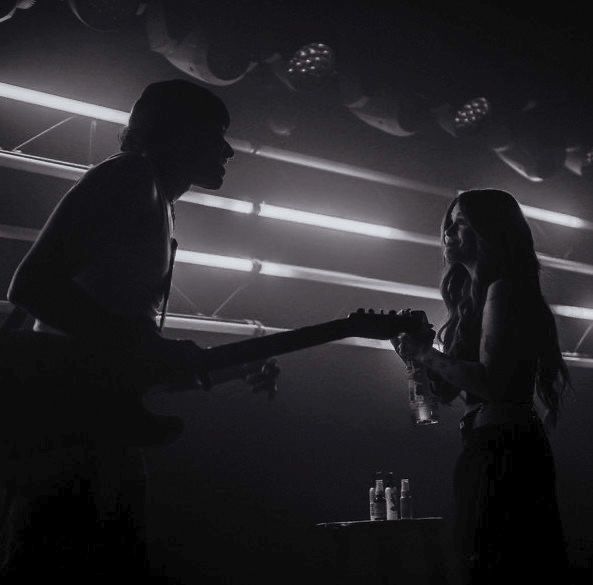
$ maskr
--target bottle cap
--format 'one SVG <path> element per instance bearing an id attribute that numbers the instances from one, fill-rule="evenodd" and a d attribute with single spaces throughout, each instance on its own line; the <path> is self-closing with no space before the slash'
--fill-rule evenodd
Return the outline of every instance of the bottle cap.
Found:
<path id="1" fill-rule="evenodd" d="M 410 491 L 409 488 L 409 479 L 401 479 L 401 492 L 402 494 L 407 493 Z"/>

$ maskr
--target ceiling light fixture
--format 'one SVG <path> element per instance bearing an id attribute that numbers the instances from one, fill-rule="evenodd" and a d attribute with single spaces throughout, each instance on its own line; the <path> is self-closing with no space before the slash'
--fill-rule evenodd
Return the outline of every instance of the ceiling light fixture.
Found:
<path id="1" fill-rule="evenodd" d="M 143 13 L 147 2 L 140 0 L 67 0 L 72 11 L 81 22 L 92 29 L 101 32 L 107 32 L 117 30 L 130 24 L 139 16 Z"/>
<path id="2" fill-rule="evenodd" d="M 246 140 L 227 138 L 235 151 L 306 167 L 418 192 L 452 198 L 455 190 L 440 187 L 386 173 L 352 165 L 268 146 L 255 146 Z M 0 97 L 51 108 L 92 118 L 122 125 L 127 124 L 129 113 L 59 96 L 0 82 Z M 593 222 L 570 215 L 525 205 L 521 205 L 526 217 L 559 225 L 580 229 L 593 230 Z M 17 154 L 0 150 L 0 156 L 13 158 Z M 38 157 L 40 161 L 49 160 Z"/>
<path id="3" fill-rule="evenodd" d="M 315 42 L 306 45 L 297 50 L 287 64 L 287 78 L 291 86 L 296 90 L 312 90 L 317 89 L 324 85 L 329 78 L 333 75 L 335 68 L 335 57 L 333 49 L 329 46 L 323 43 Z"/>
<path id="4" fill-rule="evenodd" d="M 0 23 L 8 20 L 14 16 L 15 12 L 19 9 L 29 9 L 35 5 L 35 0 L 0 0 Z"/>
<path id="5" fill-rule="evenodd" d="M 173 38 L 169 32 L 165 3 L 160 0 L 151 0 L 146 15 L 146 30 L 151 50 L 163 55 L 170 63 L 183 72 L 203 82 L 217 86 L 225 86 L 233 84 L 239 81 L 258 64 L 250 59 L 249 53 L 232 35 L 218 36 L 213 32 L 208 30 L 201 24 L 194 24 L 192 30 L 180 39 Z"/>

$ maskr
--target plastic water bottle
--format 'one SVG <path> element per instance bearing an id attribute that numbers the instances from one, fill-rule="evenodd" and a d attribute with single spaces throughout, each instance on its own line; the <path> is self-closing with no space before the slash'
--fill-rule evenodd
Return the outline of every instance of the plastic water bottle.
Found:
<path id="1" fill-rule="evenodd" d="M 400 509 L 401 519 L 409 519 L 413 518 L 412 496 L 410 490 L 409 479 L 401 479 L 400 502 Z"/>
<path id="2" fill-rule="evenodd" d="M 398 506 L 397 488 L 394 484 L 394 476 L 393 472 L 388 472 L 386 479 L 385 495 L 386 501 L 386 520 L 399 520 Z"/>
<path id="3" fill-rule="evenodd" d="M 435 424 L 439 422 L 439 404 L 437 398 L 431 391 L 431 382 L 429 378 L 425 367 L 416 362 L 410 360 L 406 362 L 406 374 L 408 381 L 409 402 L 410 406 L 412 420 L 414 424 L 419 425 Z"/>
<path id="4" fill-rule="evenodd" d="M 377 472 L 375 478 L 375 484 L 372 494 L 372 502 L 370 502 L 371 510 L 371 520 L 374 521 L 385 520 L 387 511 L 383 476 L 382 472 Z"/>

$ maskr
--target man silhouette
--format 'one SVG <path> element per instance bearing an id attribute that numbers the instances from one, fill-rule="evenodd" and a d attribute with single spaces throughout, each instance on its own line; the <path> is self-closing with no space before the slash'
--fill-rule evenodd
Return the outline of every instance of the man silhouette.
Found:
<path id="1" fill-rule="evenodd" d="M 68 581 L 142 575 L 145 569 L 144 505 L 145 480 L 139 435 L 146 432 L 140 417 L 128 417 L 126 397 L 118 405 L 116 392 L 126 385 L 114 375 L 131 356 L 143 355 L 155 380 L 189 384 L 196 380 L 201 351 L 192 341 L 162 338 L 156 316 L 166 303 L 176 244 L 173 235 L 175 201 L 193 184 L 216 190 L 222 185 L 226 163 L 234 154 L 225 137 L 230 118 L 224 103 L 211 92 L 183 79 L 151 83 L 136 102 L 121 141 L 121 151 L 90 169 L 62 199 L 13 276 L 7 299 L 35 318 L 34 332 L 29 335 L 36 371 L 24 381 L 19 377 L 21 397 L 42 395 L 39 386 L 56 386 L 71 400 L 60 403 L 61 413 L 47 396 L 26 404 L 23 411 L 29 427 L 40 431 L 45 448 L 21 458 L 20 471 L 7 480 L 6 513 L 2 529 L 5 552 L 3 571 L 6 579 L 21 583 L 42 575 Z M 49 428 L 69 425 L 57 445 L 51 444 Z M 102 409 L 96 399 L 104 394 L 113 400 L 108 409 Z M 24 421 L 13 421 L 22 428 Z"/>

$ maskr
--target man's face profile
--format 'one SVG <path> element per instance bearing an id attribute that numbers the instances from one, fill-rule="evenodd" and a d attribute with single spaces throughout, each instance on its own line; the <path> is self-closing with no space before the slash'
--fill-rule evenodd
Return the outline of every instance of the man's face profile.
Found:
<path id="1" fill-rule="evenodd" d="M 201 124 L 201 125 L 185 129 L 179 137 L 179 147 L 181 161 L 187 172 L 192 183 L 201 187 L 211 189 L 218 189 L 222 185 L 225 173 L 225 164 L 235 154 L 225 138 L 226 128 L 221 124 Z"/>

